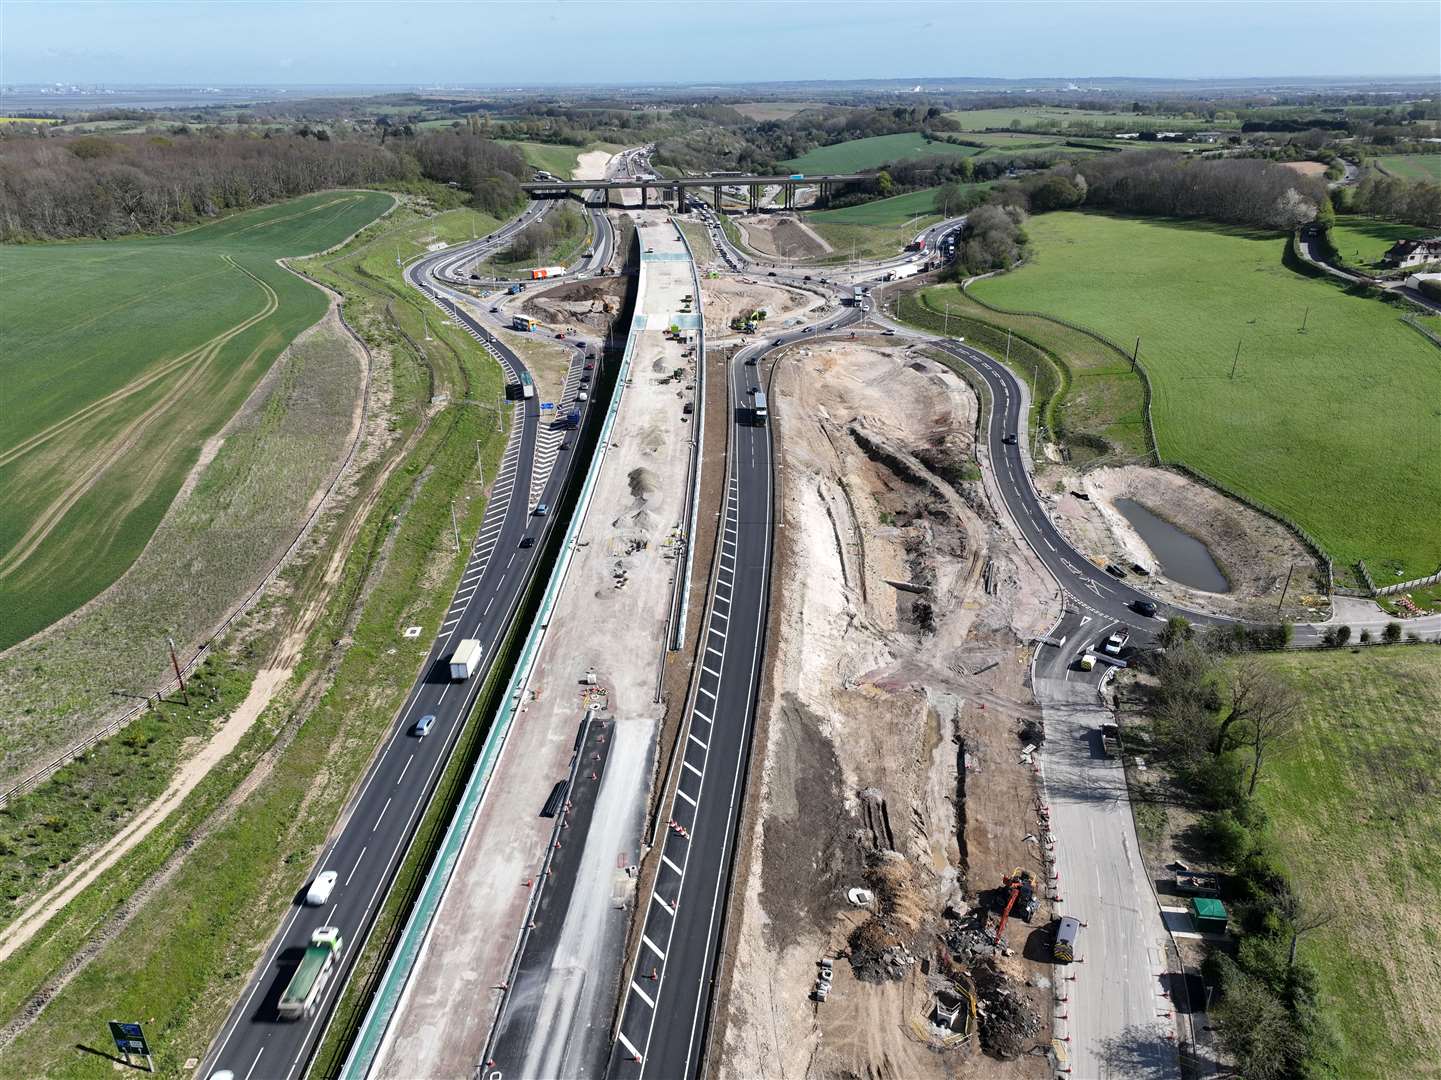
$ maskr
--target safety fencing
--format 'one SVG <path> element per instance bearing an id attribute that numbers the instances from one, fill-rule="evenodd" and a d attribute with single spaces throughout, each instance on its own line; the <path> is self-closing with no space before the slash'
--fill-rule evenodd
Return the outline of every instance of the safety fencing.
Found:
<path id="1" fill-rule="evenodd" d="M 676 567 L 676 584 L 672 607 L 672 621 L 669 649 L 678 650 L 683 647 L 687 623 L 692 576 L 694 545 L 697 528 L 704 447 L 706 400 L 706 349 L 704 313 L 699 269 L 687 238 L 673 215 L 670 220 L 690 258 L 693 282 L 694 306 L 700 317 L 697 330 L 694 435 L 689 467 L 688 506 L 686 533 L 679 558 L 685 565 Z"/>

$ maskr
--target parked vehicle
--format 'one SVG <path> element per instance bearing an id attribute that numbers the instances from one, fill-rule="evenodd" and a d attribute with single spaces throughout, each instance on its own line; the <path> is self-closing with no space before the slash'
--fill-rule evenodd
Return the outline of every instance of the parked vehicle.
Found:
<path id="1" fill-rule="evenodd" d="M 475 639 L 465 639 L 459 642 L 450 659 L 450 671 L 452 680 L 465 680 L 475 674 L 483 654 L 481 643 Z"/>
<path id="2" fill-rule="evenodd" d="M 1066 916 L 1058 920 L 1055 932 L 1052 949 L 1053 959 L 1059 963 L 1069 963 L 1075 960 L 1075 948 L 1080 928 L 1080 921 L 1074 917 Z"/>
<path id="3" fill-rule="evenodd" d="M 1123 648 L 1129 640 L 1129 632 L 1119 628 L 1107 637 L 1103 645 L 1103 651 L 1112 656 L 1119 656 Z"/>

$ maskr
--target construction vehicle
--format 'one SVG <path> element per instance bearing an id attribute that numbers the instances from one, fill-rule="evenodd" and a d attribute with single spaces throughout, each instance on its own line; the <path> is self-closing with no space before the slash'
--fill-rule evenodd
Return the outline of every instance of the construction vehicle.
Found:
<path id="1" fill-rule="evenodd" d="M 1080 921 L 1073 917 L 1066 916 L 1059 919 L 1056 929 L 1052 949 L 1053 959 L 1059 963 L 1069 963 L 1075 960 L 1075 947 L 1081 925 Z"/>
<path id="2" fill-rule="evenodd" d="M 512 295 L 520 294 L 524 289 L 524 284 L 520 282 L 516 282 L 507 287 L 507 294 Z"/>
<path id="3" fill-rule="evenodd" d="M 1027 923 L 1035 913 L 1038 905 L 1034 891 L 1035 878 L 1028 870 L 1018 869 L 1003 879 L 1002 888 L 1007 890 L 1006 901 L 1002 910 L 994 935 L 994 941 L 999 945 L 1004 943 L 1004 929 L 1013 912 Z"/>
<path id="4" fill-rule="evenodd" d="M 512 318 L 512 329 L 525 332 L 533 332 L 539 324 L 535 319 L 522 315 L 514 315 Z"/>
<path id="5" fill-rule="evenodd" d="M 327 926 L 315 930 L 296 970 L 281 996 L 277 1008 L 279 1018 L 283 1020 L 296 1020 L 310 1015 L 328 983 L 336 961 L 342 951 L 342 938 L 338 928 Z"/>

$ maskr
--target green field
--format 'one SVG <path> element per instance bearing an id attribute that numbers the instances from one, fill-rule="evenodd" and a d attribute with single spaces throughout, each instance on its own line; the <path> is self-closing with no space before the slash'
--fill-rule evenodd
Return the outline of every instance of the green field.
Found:
<path id="1" fill-rule="evenodd" d="M 1005 149 L 1024 149 L 1050 146 L 1060 142 L 1062 137 L 1057 135 L 1033 134 L 1016 132 L 1002 131 L 1000 132 L 967 132 L 960 136 L 967 142 L 981 144 L 987 147 L 997 147 Z"/>
<path id="2" fill-rule="evenodd" d="M 504 145 L 508 145 L 520 150 L 529 164 L 537 169 L 546 171 L 559 178 L 571 179 L 580 155 L 593 150 L 602 149 L 612 154 L 623 148 L 613 144 L 595 143 L 583 147 L 535 142 L 507 140 L 495 140 Z"/>
<path id="3" fill-rule="evenodd" d="M 969 130 L 983 131 L 988 128 L 1025 128 L 1040 124 L 1048 129 L 1078 128 L 1083 131 L 1098 127 L 1117 130 L 1221 130 L 1237 127 L 1236 120 L 1214 121 L 1204 117 L 1162 116 L 1136 116 L 1123 112 L 1110 112 L 1041 106 L 1001 108 L 950 112 L 945 115 Z"/>
<path id="4" fill-rule="evenodd" d="M 873 169 L 892 161 L 943 156 L 971 156 L 977 153 L 976 148 L 941 142 L 928 142 L 920 133 L 903 133 L 855 140 L 817 148 L 798 158 L 779 163 L 786 169 L 807 174 L 842 173 Z"/>
<path id="5" fill-rule="evenodd" d="M 850 257 L 853 251 L 858 257 L 877 258 L 894 256 L 920 231 L 940 218 L 943 209 L 953 214 L 961 212 L 956 208 L 947 208 L 936 205 L 936 195 L 942 189 L 930 188 L 889 198 L 834 210 L 804 213 L 804 220 L 842 254 L 819 261 L 831 262 Z M 990 184 L 967 185 L 974 190 L 985 190 Z"/>
<path id="6" fill-rule="evenodd" d="M 25 406 L 0 411 L 0 648 L 11 645 L 84 603 L 124 573 L 154 531 L 204 443 L 236 411 L 283 348 L 327 309 L 325 295 L 275 263 L 277 258 L 319 251 L 345 239 L 393 205 L 392 196 L 374 192 L 327 192 L 233 217 L 171 236 L 84 243 L 19 246 L 0 250 L 0 271 L 8 293 L 0 320 L 6 397 Z"/>
<path id="7" fill-rule="evenodd" d="M 1441 935 L 1435 920 L 1441 904 L 1441 802 L 1434 797 L 1441 780 L 1441 663 L 1433 646 L 1394 647 L 1264 655 L 1264 661 L 1285 676 L 1305 698 L 1306 711 L 1297 735 L 1275 754 L 1262 774 L 1258 795 L 1267 810 L 1279 859 L 1310 912 L 1334 913 L 1334 921 L 1302 937 L 1301 953 L 1318 970 L 1321 1008 L 1338 1041 L 1324 1074 L 1342 1080 L 1374 1080 L 1432 1075 L 1441 1044 L 1441 1021 L 1433 1005 L 1441 988 Z"/>
<path id="8" fill-rule="evenodd" d="M 1343 571 L 1363 557 L 1377 580 L 1427 575 L 1441 565 L 1441 531 L 1436 528 L 1436 507 L 1441 505 L 1441 430 L 1435 406 L 1441 395 L 1441 359 L 1434 345 L 1400 321 L 1400 311 L 1377 300 L 1348 295 L 1326 280 L 1303 276 L 1283 266 L 1284 241 L 1280 237 L 1204 226 L 1076 213 L 1039 215 L 1026 225 L 1035 251 L 1033 262 L 1016 272 L 975 284 L 974 295 L 1005 308 L 1046 312 L 1094 329 L 1129 347 L 1137 336 L 1154 391 L 1153 416 L 1162 457 L 1187 464 L 1299 523 L 1317 537 Z"/>
<path id="9" fill-rule="evenodd" d="M 1424 237 L 1431 234 L 1429 230 L 1402 224 L 1355 216 L 1339 215 L 1331 231 L 1332 242 L 1342 260 L 1355 266 L 1369 267 L 1379 263 L 1384 253 L 1398 240 Z"/>
<path id="10" fill-rule="evenodd" d="M 1409 154 L 1377 157 L 1371 160 L 1386 174 L 1407 179 L 1441 182 L 1441 154 Z"/>
<path id="11" fill-rule="evenodd" d="M 938 188 L 929 188 L 921 190 L 840 209 L 810 212 L 805 217 L 812 224 L 820 223 L 889 226 L 903 224 L 915 218 L 928 216 L 937 213 L 935 198 Z"/>

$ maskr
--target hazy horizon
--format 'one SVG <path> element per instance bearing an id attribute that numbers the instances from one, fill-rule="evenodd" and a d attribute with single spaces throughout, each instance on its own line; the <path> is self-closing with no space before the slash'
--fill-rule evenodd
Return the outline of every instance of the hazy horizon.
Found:
<path id="1" fill-rule="evenodd" d="M 1115 2 L 960 3 L 920 0 L 765 3 L 626 0 L 534 0 L 528 3 L 398 2 L 200 3 L 189 0 L 118 0 L 105 4 L 11 0 L 0 6 L 0 70 L 7 85 L 416 87 L 680 86 L 833 81 L 980 79 L 1015 80 L 1196 80 L 1311 79 L 1406 81 L 1441 77 L 1441 6 L 1429 0 L 1382 0 L 1364 6 L 1292 0 L 1253 4 L 1181 0 L 1143 5 Z M 1344 51 L 1325 47 L 1327 41 L 1345 41 Z"/>

